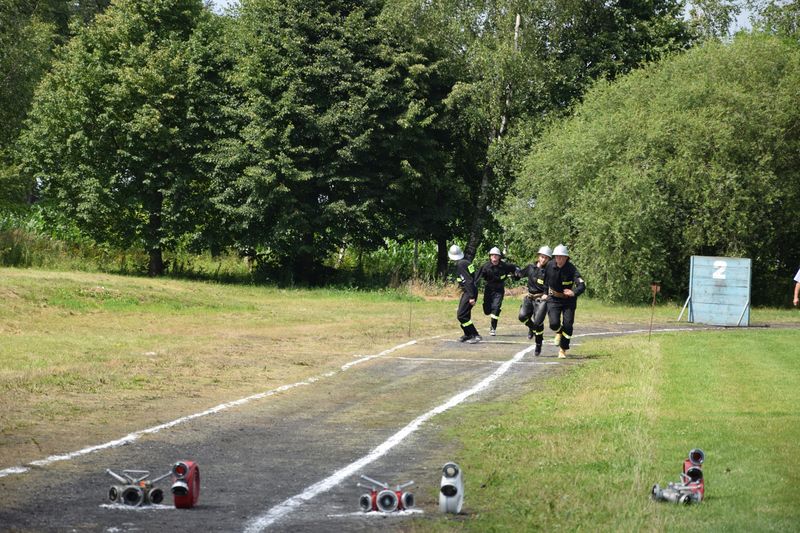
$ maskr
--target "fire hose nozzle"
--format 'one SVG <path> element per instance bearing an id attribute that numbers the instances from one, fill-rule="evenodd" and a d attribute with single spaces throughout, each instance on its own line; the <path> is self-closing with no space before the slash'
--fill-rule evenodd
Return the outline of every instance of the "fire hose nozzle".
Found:
<path id="1" fill-rule="evenodd" d="M 696 448 L 690 451 L 688 457 L 692 464 L 699 466 L 704 463 L 704 453 L 702 449 Z"/>
<path id="2" fill-rule="evenodd" d="M 189 487 L 186 482 L 182 480 L 178 480 L 172 485 L 171 490 L 172 494 L 179 496 L 185 496 L 189 494 Z"/>

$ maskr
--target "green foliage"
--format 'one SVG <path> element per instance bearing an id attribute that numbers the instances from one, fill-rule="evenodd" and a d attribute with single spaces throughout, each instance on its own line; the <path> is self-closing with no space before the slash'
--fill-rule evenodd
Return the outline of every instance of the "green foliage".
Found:
<path id="1" fill-rule="evenodd" d="M 55 46 L 63 43 L 68 39 L 72 22 L 79 20 L 85 22 L 108 4 L 108 0 L 84 0 L 78 1 L 56 0 L 37 1 L 27 0 L 0 0 L 0 209 L 18 208 L 30 198 L 33 187 L 30 177 L 21 174 L 15 161 L 16 155 L 14 144 L 23 126 L 23 122 L 29 110 L 35 87 L 49 67 L 53 56 L 52 51 Z"/>
<path id="2" fill-rule="evenodd" d="M 36 84 L 47 67 L 50 59 L 50 49 L 53 43 L 53 26 L 23 11 L 16 1 L 0 0 L 0 125 L 0 150 L 6 147 L 16 138 Z"/>
<path id="3" fill-rule="evenodd" d="M 795 39 L 796 40 L 800 39 L 800 3 L 796 1 L 764 0 L 747 0 L 750 7 L 755 9 L 757 15 L 754 21 L 754 28 L 770 33 L 781 36 Z"/>
<path id="4" fill-rule="evenodd" d="M 567 110 L 594 79 L 615 76 L 685 46 L 689 38 L 681 13 L 682 3 L 673 0 L 639 3 L 617 2 L 541 2 L 529 0 L 413 2 L 398 0 L 389 5 L 403 6 L 414 24 L 409 30 L 415 36 L 422 35 L 447 54 L 456 79 L 446 99 L 453 129 L 452 158 L 460 181 L 467 190 L 470 210 L 467 214 L 471 233 L 466 250 L 468 257 L 476 253 L 484 226 L 491 226 L 493 214 L 502 203 L 520 165 L 521 156 L 540 131 L 542 119 Z"/>
<path id="5" fill-rule="evenodd" d="M 140 275 L 147 274 L 149 257 L 140 249 L 121 249 L 97 242 L 87 237 L 69 220 L 52 213 L 45 213 L 43 208 L 36 206 L 27 210 L 0 212 L 0 266 L 23 268 L 38 268 Z M 175 250 L 165 253 L 165 274 L 171 277 L 210 280 L 225 282 L 253 282 L 253 275 L 247 264 L 238 254 L 223 250 L 213 256 L 207 252 L 197 253 L 194 248 L 190 237 L 176 245 Z"/>
<path id="6" fill-rule="evenodd" d="M 388 284 L 395 287 L 408 280 L 414 279 L 430 282 L 436 278 L 437 256 L 436 243 L 430 241 L 418 243 L 415 251 L 415 244 L 411 242 L 400 242 L 387 240 L 382 248 L 366 253 L 356 250 L 347 249 L 340 255 L 335 256 L 335 267 L 342 270 L 349 270 L 357 273 L 364 281 L 373 281 L 374 285 L 383 286 Z"/>
<path id="7" fill-rule="evenodd" d="M 235 97 L 225 109 L 232 132 L 217 141 L 213 155 L 218 175 L 215 202 L 226 218 L 226 226 L 239 247 L 298 281 L 315 282 L 321 278 L 323 259 L 342 246 L 372 249 L 382 246 L 384 235 L 409 236 L 432 232 L 408 213 L 417 212 L 415 202 L 427 183 L 432 186 L 423 193 L 438 198 L 445 187 L 436 185 L 437 141 L 424 135 L 436 113 L 425 99 L 432 71 L 418 53 L 397 47 L 397 33 L 380 20 L 382 2 L 315 2 L 256 0 L 243 3 L 239 19 L 237 39 L 231 44 L 237 59 L 233 80 Z"/>
<path id="8" fill-rule="evenodd" d="M 97 241 L 124 248 L 137 244 L 151 255 L 150 273 L 161 274 L 161 250 L 173 248 L 180 236 L 200 230 L 209 217 L 207 176 L 199 171 L 195 157 L 208 140 L 207 113 L 214 108 L 210 96 L 215 81 L 203 65 L 204 37 L 209 33 L 194 30 L 214 22 L 200 0 L 162 0 L 144 3 L 124 0 L 118 2 L 69 42 L 37 91 L 28 127 L 23 136 L 21 149 L 25 172 L 42 184 L 43 202 L 56 206 L 54 210 L 72 219 L 80 229 Z"/>
<path id="9" fill-rule="evenodd" d="M 785 301 L 786 282 L 800 259 L 800 223 L 795 215 L 800 206 L 800 173 L 797 124 L 800 119 L 796 89 L 800 84 L 800 51 L 796 44 L 761 35 L 739 35 L 730 45 L 712 43 L 612 82 L 599 84 L 589 92 L 573 118 L 553 127 L 528 157 L 516 191 L 507 204 L 505 220 L 517 246 L 532 253 L 541 244 L 569 243 L 576 263 L 593 291 L 610 300 L 642 301 L 648 297 L 650 281 L 661 280 L 667 297 L 681 298 L 686 295 L 689 255 L 747 256 L 753 259 L 753 302 Z"/>
<path id="10" fill-rule="evenodd" d="M 731 26 L 741 11 L 742 2 L 738 0 L 701 0 L 691 2 L 688 9 L 689 17 L 689 25 L 695 38 L 700 41 L 726 38 L 729 34 Z"/>

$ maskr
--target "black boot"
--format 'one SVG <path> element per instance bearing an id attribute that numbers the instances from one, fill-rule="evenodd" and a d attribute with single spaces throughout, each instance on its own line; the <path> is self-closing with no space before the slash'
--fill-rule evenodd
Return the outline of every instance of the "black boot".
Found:
<path id="1" fill-rule="evenodd" d="M 535 345 L 534 356 L 538 356 L 541 354 L 542 348 L 542 344 L 540 343 L 538 343 Z"/>

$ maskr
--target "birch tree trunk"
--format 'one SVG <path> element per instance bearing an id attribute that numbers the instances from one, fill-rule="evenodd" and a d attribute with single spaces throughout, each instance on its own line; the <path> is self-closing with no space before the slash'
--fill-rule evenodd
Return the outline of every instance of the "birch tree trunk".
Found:
<path id="1" fill-rule="evenodd" d="M 499 129 L 493 130 L 488 140 L 487 157 L 482 173 L 480 188 L 473 216 L 473 221 L 465 253 L 467 259 L 472 261 L 482 240 L 482 235 L 487 215 L 489 193 L 492 182 L 493 167 L 488 158 L 488 152 L 492 145 L 500 140 L 505 133 L 507 128 L 512 98 L 512 87 L 510 81 L 505 86 L 506 97 L 503 111 L 500 117 Z M 521 17 L 517 13 L 515 22 L 514 41 L 514 53 L 518 53 L 518 42 Z"/>

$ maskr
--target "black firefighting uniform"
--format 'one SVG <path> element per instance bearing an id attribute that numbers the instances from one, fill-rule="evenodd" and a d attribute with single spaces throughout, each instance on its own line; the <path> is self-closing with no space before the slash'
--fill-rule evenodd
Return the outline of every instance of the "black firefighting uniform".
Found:
<path id="1" fill-rule="evenodd" d="M 505 280 L 514 274 L 518 269 L 516 265 L 501 261 L 496 265 L 492 264 L 491 261 L 487 261 L 478 271 L 475 277 L 476 286 L 483 278 L 486 282 L 483 300 L 483 313 L 491 317 L 491 328 L 496 329 L 500 314 L 505 291 Z"/>
<path id="2" fill-rule="evenodd" d="M 554 258 L 546 265 L 545 280 L 548 291 L 547 311 L 549 319 L 549 325 L 552 330 L 561 335 L 560 348 L 568 351 L 573 331 L 574 319 L 578 296 L 584 292 L 586 287 L 583 279 L 575 266 L 569 260 L 561 269 L 557 265 Z M 575 297 L 567 297 L 562 293 L 566 289 L 571 289 L 574 293 Z"/>
<path id="3" fill-rule="evenodd" d="M 524 269 L 516 271 L 515 275 L 518 278 L 527 277 L 527 286 L 528 292 L 524 297 L 519 312 L 519 318 L 520 322 L 524 323 L 535 336 L 535 343 L 540 346 L 543 342 L 544 326 L 544 322 L 547 312 L 547 288 L 545 284 L 546 274 L 546 267 L 539 267 L 538 264 L 529 264 Z"/>
<path id="4" fill-rule="evenodd" d="M 457 313 L 457 318 L 465 336 L 477 336 L 478 332 L 472 321 L 471 317 L 472 305 L 468 304 L 470 299 L 477 299 L 477 287 L 474 280 L 475 268 L 470 261 L 464 259 L 456 261 L 456 278 L 463 292 L 459 302 Z"/>

